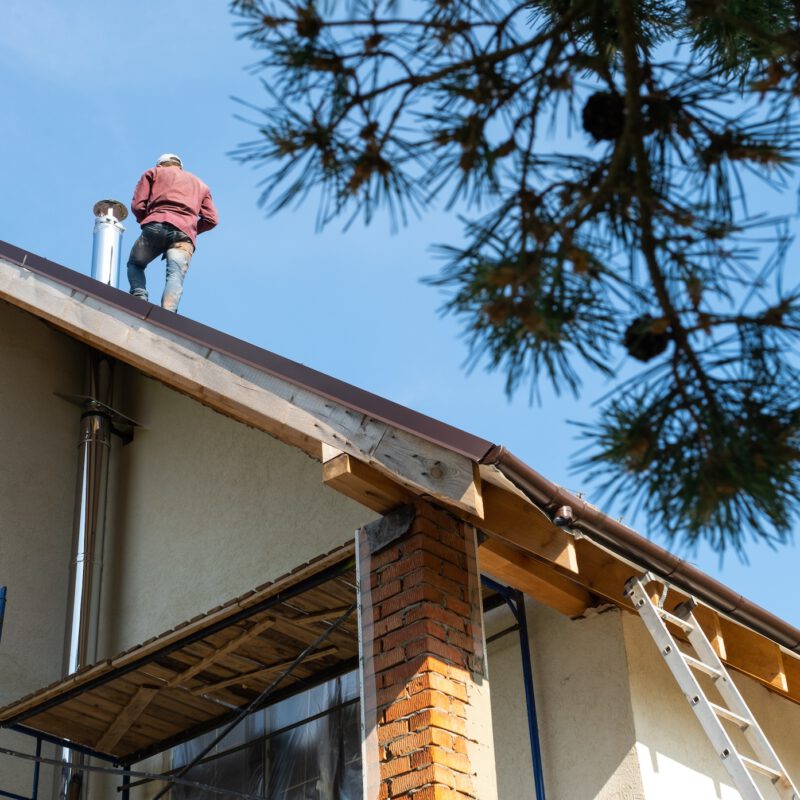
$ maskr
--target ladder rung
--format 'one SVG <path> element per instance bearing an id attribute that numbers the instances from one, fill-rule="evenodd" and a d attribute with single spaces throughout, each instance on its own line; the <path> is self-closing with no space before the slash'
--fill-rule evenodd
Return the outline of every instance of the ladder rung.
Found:
<path id="1" fill-rule="evenodd" d="M 774 782 L 781 780 L 786 779 L 786 775 L 780 771 L 763 764 L 740 754 L 738 755 L 744 765 L 752 771 L 758 772 L 768 777 Z"/>
<path id="2" fill-rule="evenodd" d="M 694 630 L 694 626 L 685 620 L 657 606 L 654 606 L 655 610 L 662 619 L 675 625 L 687 633 L 692 633 Z"/>
<path id="3" fill-rule="evenodd" d="M 737 725 L 742 731 L 753 724 L 754 720 L 739 715 L 727 708 L 709 702 L 709 705 L 717 716 L 725 719 Z"/>
<path id="4" fill-rule="evenodd" d="M 715 679 L 721 678 L 723 674 L 720 670 L 708 664 L 685 653 L 681 653 L 685 662 L 691 667 Z"/>

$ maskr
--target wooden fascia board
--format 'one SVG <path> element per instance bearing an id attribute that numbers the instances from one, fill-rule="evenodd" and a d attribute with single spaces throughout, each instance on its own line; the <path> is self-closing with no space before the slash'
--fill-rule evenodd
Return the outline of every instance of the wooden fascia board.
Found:
<path id="1" fill-rule="evenodd" d="M 267 432 L 288 443 L 313 452 L 315 442 L 331 445 L 397 476 L 420 492 L 441 500 L 482 518 L 481 494 L 471 459 L 297 386 L 242 361 L 164 329 L 74 289 L 0 258 L 0 298 L 41 318 L 71 336 L 126 363 L 230 417 Z"/>

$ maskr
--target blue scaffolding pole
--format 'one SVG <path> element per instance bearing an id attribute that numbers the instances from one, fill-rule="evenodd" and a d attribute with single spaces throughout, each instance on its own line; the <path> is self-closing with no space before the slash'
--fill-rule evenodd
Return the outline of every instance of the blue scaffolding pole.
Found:
<path id="1" fill-rule="evenodd" d="M 32 787 L 31 796 L 25 796 L 2 790 L 0 790 L 0 797 L 9 798 L 12 800 L 38 800 L 38 794 L 40 771 L 40 761 L 42 745 L 42 738 L 37 736 L 36 740 L 35 757 Z"/>
<path id="2" fill-rule="evenodd" d="M 511 611 L 516 621 L 519 637 L 524 685 L 526 700 L 527 715 L 536 800 L 546 800 L 538 726 L 538 722 L 534 691 L 532 663 L 530 655 L 526 612 L 523 593 L 510 587 L 502 585 L 486 575 L 481 575 L 482 584 L 501 596 Z"/>
<path id="3" fill-rule="evenodd" d="M 50 743 L 62 748 L 67 748 L 83 754 L 106 762 L 115 767 L 121 766 L 120 762 L 116 759 L 87 747 L 76 744 L 60 737 L 37 731 L 20 724 L 15 724 L 7 727 L 7 729 L 36 739 L 31 795 L 23 795 L 0 789 L 0 798 L 9 798 L 9 800 L 38 800 L 42 751 L 42 746 L 44 742 Z M 128 800 L 129 793 L 126 785 L 130 782 L 129 776 L 123 776 L 123 785 L 121 791 L 123 800 Z M 130 766 L 125 766 L 126 770 Z"/>

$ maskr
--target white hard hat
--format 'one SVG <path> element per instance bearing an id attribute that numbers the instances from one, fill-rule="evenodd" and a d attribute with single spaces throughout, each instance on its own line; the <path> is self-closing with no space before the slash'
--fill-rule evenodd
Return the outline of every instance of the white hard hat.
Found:
<path id="1" fill-rule="evenodd" d="M 157 166 L 162 164 L 166 162 L 177 162 L 182 169 L 182 160 L 178 155 L 170 153 L 166 153 L 159 156 L 156 163 Z"/>

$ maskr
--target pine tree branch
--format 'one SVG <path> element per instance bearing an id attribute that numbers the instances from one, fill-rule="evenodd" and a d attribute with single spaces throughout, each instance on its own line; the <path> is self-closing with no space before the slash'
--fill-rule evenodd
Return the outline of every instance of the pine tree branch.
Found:
<path id="1" fill-rule="evenodd" d="M 702 365 L 688 338 L 685 328 L 672 300 L 665 277 L 658 262 L 656 237 L 654 233 L 653 214 L 654 194 L 651 177 L 650 163 L 644 140 L 644 124 L 641 107 L 641 70 L 638 57 L 635 27 L 637 21 L 632 0 L 616 0 L 625 82 L 625 99 L 626 119 L 624 136 L 630 144 L 636 165 L 634 181 L 640 212 L 640 242 L 648 273 L 660 306 L 670 323 L 673 339 L 691 366 L 710 409 L 718 409 L 715 394 L 710 385 Z"/>

